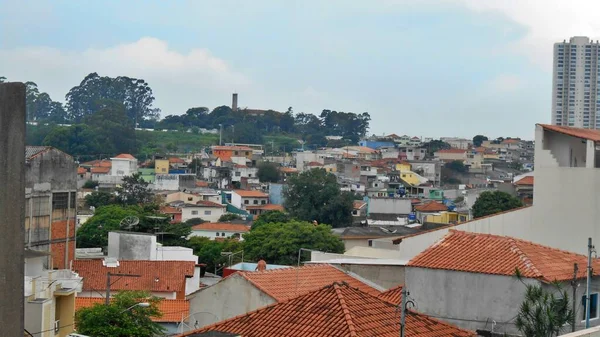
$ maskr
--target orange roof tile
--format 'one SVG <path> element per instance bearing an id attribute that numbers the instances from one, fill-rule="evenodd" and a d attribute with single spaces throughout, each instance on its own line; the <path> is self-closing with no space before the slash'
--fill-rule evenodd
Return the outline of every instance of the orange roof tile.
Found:
<path id="1" fill-rule="evenodd" d="M 241 151 L 252 151 L 252 148 L 245 146 L 212 146 L 212 150 L 215 151 L 228 151 L 228 150 L 232 151 L 236 150 Z"/>
<path id="2" fill-rule="evenodd" d="M 279 211 L 283 212 L 285 210 L 283 206 L 282 205 L 272 204 L 266 204 L 264 205 L 259 205 L 253 206 L 255 205 L 250 206 L 246 206 L 246 209 L 252 209 L 270 211 Z"/>
<path id="3" fill-rule="evenodd" d="M 315 161 L 313 161 L 308 163 L 307 162 L 306 166 L 313 167 L 324 166 L 323 164 Z"/>
<path id="4" fill-rule="evenodd" d="M 260 289 L 275 299 L 280 302 L 290 298 L 296 297 L 318 289 L 334 282 L 345 282 L 366 292 L 375 296 L 379 295 L 380 291 L 370 286 L 330 265 L 324 264 L 314 264 L 300 267 L 276 269 L 257 272 L 240 272 L 243 276 Z"/>
<path id="5" fill-rule="evenodd" d="M 586 256 L 576 254 L 510 237 L 486 234 L 482 234 L 450 230 L 448 234 L 436 243 L 415 257 L 407 265 L 411 267 L 416 267 L 510 276 L 514 276 L 517 267 L 524 277 L 539 279 L 546 282 L 571 280 L 573 276 L 573 264 L 577 263 L 582 267 L 588 262 Z M 596 274 L 600 273 L 600 261 L 594 261 L 594 270 Z M 580 268 L 578 277 L 582 278 L 586 276 L 585 268 Z"/>
<path id="6" fill-rule="evenodd" d="M 267 198 L 268 196 L 268 194 L 266 194 L 260 191 L 254 190 L 233 190 L 233 192 L 241 196 L 242 197 L 246 197 L 263 198 Z"/>
<path id="7" fill-rule="evenodd" d="M 191 227 L 192 230 L 209 231 L 217 230 L 221 231 L 238 232 L 248 232 L 250 229 L 250 227 L 243 224 L 225 223 L 203 223 L 201 224 L 195 225 Z"/>
<path id="8" fill-rule="evenodd" d="M 110 167 L 112 166 L 112 162 L 109 160 L 95 160 L 86 162 L 80 164 L 81 166 L 100 167 Z"/>
<path id="9" fill-rule="evenodd" d="M 384 292 L 383 292 L 377 297 L 380 299 L 397 306 L 401 304 L 402 296 L 402 284 L 397 286 L 389 289 Z"/>
<path id="10" fill-rule="evenodd" d="M 86 169 L 82 167 L 78 167 L 77 172 L 77 174 L 84 174 L 88 172 L 87 169 Z"/>
<path id="11" fill-rule="evenodd" d="M 120 154 L 113 158 L 128 159 L 136 159 L 135 157 L 130 154 L 122 153 L 124 154 Z"/>
<path id="12" fill-rule="evenodd" d="M 195 184 L 196 187 L 208 187 L 209 185 L 210 184 L 206 181 L 196 181 Z"/>
<path id="13" fill-rule="evenodd" d="M 91 169 L 91 173 L 102 174 L 106 174 L 110 172 L 111 168 L 112 167 L 92 167 Z"/>
<path id="14" fill-rule="evenodd" d="M 386 136 L 383 137 L 385 138 L 389 138 L 396 139 L 401 137 L 397 135 L 398 134 L 393 133 L 391 134 L 390 134 Z"/>
<path id="15" fill-rule="evenodd" d="M 534 185 L 534 176 L 526 176 L 516 182 L 515 181 L 515 185 Z"/>
<path id="16" fill-rule="evenodd" d="M 447 211 L 448 207 L 440 203 L 433 201 L 422 205 L 418 205 L 414 207 L 416 211 L 425 212 L 434 212 Z"/>
<path id="17" fill-rule="evenodd" d="M 286 173 L 297 173 L 298 171 L 298 169 L 290 167 L 281 167 L 280 170 L 281 172 Z"/>
<path id="18" fill-rule="evenodd" d="M 160 208 L 160 212 L 166 214 L 180 214 L 182 213 L 181 209 L 175 208 L 177 207 L 164 206 Z"/>
<path id="19" fill-rule="evenodd" d="M 365 205 L 366 207 L 366 202 L 362 201 L 354 201 L 353 203 L 353 207 L 355 210 L 363 208 Z"/>
<path id="20" fill-rule="evenodd" d="M 202 200 L 196 202 L 196 205 L 200 207 L 216 207 L 223 208 L 227 206 L 221 204 L 210 201 Z"/>
<path id="21" fill-rule="evenodd" d="M 171 157 L 168 159 L 169 163 L 174 164 L 185 164 L 185 161 L 183 159 L 176 157 Z"/>
<path id="22" fill-rule="evenodd" d="M 378 151 L 376 150 L 368 147 L 362 146 L 347 146 L 342 148 L 343 150 L 356 151 L 360 153 L 375 153 Z"/>
<path id="23" fill-rule="evenodd" d="M 564 126 L 553 125 L 541 124 L 536 124 L 538 125 L 547 130 L 548 130 L 579 138 L 591 140 L 598 142 L 600 142 L 600 130 L 592 129 L 586 129 Z"/>
<path id="24" fill-rule="evenodd" d="M 149 261 L 143 260 L 133 261 L 129 260 L 119 261 L 120 265 L 119 267 L 110 268 L 103 266 L 103 260 L 73 260 L 73 270 L 84 278 L 83 286 L 83 290 L 100 290 L 105 289 L 106 285 L 107 272 L 115 273 L 141 275 L 141 277 L 129 277 L 113 278 L 115 279 L 111 287 L 114 291 L 121 290 L 141 290 L 161 292 L 185 292 L 186 278 L 194 275 L 195 261 Z"/>
<path id="25" fill-rule="evenodd" d="M 464 153 L 468 150 L 460 149 L 450 148 L 452 149 L 445 149 L 439 150 L 435 153 L 453 153 L 457 154 L 462 153 Z"/>
<path id="26" fill-rule="evenodd" d="M 181 322 L 182 317 L 188 316 L 189 312 L 189 300 L 182 300 L 162 299 L 158 304 L 158 308 L 162 314 L 162 317 L 151 317 L 152 321 L 157 322 Z M 104 298 L 100 297 L 75 297 L 75 310 L 90 307 L 96 304 L 104 304 Z"/>
<path id="27" fill-rule="evenodd" d="M 510 138 L 512 139 L 506 139 L 502 141 L 502 144 L 515 144 L 520 142 L 520 139 L 514 139 Z"/>
<path id="28" fill-rule="evenodd" d="M 344 283 L 334 283 L 316 289 L 304 295 L 282 303 L 276 303 L 246 314 L 241 315 L 183 335 L 188 336 L 198 333 L 210 331 L 228 332 L 241 335 L 245 337 L 292 337 L 299 336 L 342 337 L 352 336 L 357 337 L 398 337 L 400 330 L 399 323 L 399 315 L 396 306 Z M 405 331 L 407 337 L 452 337 L 475 336 L 474 332 L 464 330 L 409 310 L 406 316 L 406 326 Z"/>

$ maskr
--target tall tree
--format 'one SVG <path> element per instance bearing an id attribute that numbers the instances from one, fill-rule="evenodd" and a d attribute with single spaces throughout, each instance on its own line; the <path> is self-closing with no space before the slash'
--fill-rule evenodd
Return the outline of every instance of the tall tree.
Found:
<path id="1" fill-rule="evenodd" d="M 484 140 L 485 142 L 489 138 L 483 135 L 477 135 L 473 137 L 473 145 L 476 147 L 480 147 Z"/>
<path id="2" fill-rule="evenodd" d="M 277 211 L 268 211 L 261 214 L 252 224 L 252 230 L 266 224 L 271 223 L 286 223 L 292 220 L 289 214 L 283 212 Z"/>
<path id="3" fill-rule="evenodd" d="M 443 149 L 450 149 L 451 145 L 447 143 L 440 140 L 433 140 L 424 144 L 421 146 L 427 148 L 427 151 L 428 155 L 433 156 L 435 152 L 436 152 Z"/>
<path id="4" fill-rule="evenodd" d="M 522 202 L 517 198 L 507 193 L 499 191 L 486 191 L 481 193 L 475 202 L 472 208 L 473 217 L 477 218 L 509 210 L 523 206 Z"/>
<path id="5" fill-rule="evenodd" d="M 280 179 L 280 173 L 277 164 L 270 162 L 263 162 L 258 165 L 258 169 L 257 176 L 260 182 L 278 182 Z"/>
<path id="6" fill-rule="evenodd" d="M 104 149 L 108 148 L 110 143 L 101 145 L 97 134 L 90 126 L 79 124 L 69 127 L 55 127 L 48 133 L 41 143 L 46 146 L 52 146 L 72 155 L 85 155 L 105 153 Z M 38 143 L 34 145 L 40 145 Z"/>
<path id="7" fill-rule="evenodd" d="M 135 131 L 133 127 L 133 123 L 128 120 L 124 106 L 120 102 L 109 100 L 101 100 L 96 103 L 99 110 L 95 113 L 84 118 L 83 122 L 93 129 L 99 142 L 103 145 L 103 153 L 115 154 L 124 153 L 134 153 L 136 150 L 135 135 Z"/>
<path id="8" fill-rule="evenodd" d="M 148 187 L 149 183 L 143 180 L 140 173 L 135 173 L 130 176 L 123 177 L 123 182 L 119 188 L 117 188 L 117 195 L 116 200 L 123 205 L 138 205 L 149 204 L 154 201 L 154 196 Z"/>
<path id="9" fill-rule="evenodd" d="M 291 216 L 299 220 L 312 221 L 316 220 L 320 223 L 325 223 L 333 225 L 335 227 L 342 227 L 350 225 L 352 221 L 352 216 L 353 200 L 351 194 L 342 193 L 334 175 L 325 171 L 324 169 L 313 169 L 292 177 L 288 178 L 288 187 L 285 193 L 285 208 L 289 211 Z"/>

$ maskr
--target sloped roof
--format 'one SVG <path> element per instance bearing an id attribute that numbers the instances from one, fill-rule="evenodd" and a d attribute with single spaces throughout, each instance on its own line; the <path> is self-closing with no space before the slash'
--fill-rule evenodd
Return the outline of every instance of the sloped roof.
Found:
<path id="1" fill-rule="evenodd" d="M 212 146 L 211 150 L 216 151 L 214 150 L 219 151 L 230 150 L 232 151 L 236 150 L 241 151 L 252 151 L 252 148 L 245 146 Z"/>
<path id="2" fill-rule="evenodd" d="M 284 173 L 297 173 L 298 171 L 298 169 L 291 167 L 280 167 L 279 170 Z"/>
<path id="3" fill-rule="evenodd" d="M 133 155 L 125 153 L 121 153 L 123 154 L 120 154 L 114 157 L 114 158 L 125 159 L 129 159 L 131 160 L 136 159 Z"/>
<path id="4" fill-rule="evenodd" d="M 306 166 L 310 167 L 314 167 L 323 166 L 325 165 L 319 162 L 313 161 L 308 163 L 307 162 Z"/>
<path id="5" fill-rule="evenodd" d="M 401 304 L 402 298 L 402 284 L 397 286 L 389 289 L 379 295 L 378 298 L 391 304 L 397 306 Z"/>
<path id="6" fill-rule="evenodd" d="M 345 282 L 352 286 L 360 289 L 365 292 L 375 296 L 379 295 L 380 291 L 352 276 L 330 265 L 324 264 L 315 264 L 313 265 L 306 265 L 301 267 L 277 269 L 256 272 L 241 272 L 241 275 L 252 283 L 257 287 L 279 302 L 302 295 L 320 288 L 334 282 Z"/>
<path id="7" fill-rule="evenodd" d="M 250 229 L 250 227 L 242 224 L 226 223 L 204 223 L 196 225 L 190 228 L 193 230 L 191 231 L 196 230 L 208 231 L 213 230 L 223 231 L 236 232 L 248 232 Z"/>
<path id="8" fill-rule="evenodd" d="M 254 190 L 233 190 L 233 192 L 243 197 L 268 197 L 268 194 L 266 194 L 260 191 Z"/>
<path id="9" fill-rule="evenodd" d="M 98 166 L 100 167 L 92 167 L 91 169 L 91 173 L 102 174 L 106 174 L 110 172 L 111 168 L 112 167 L 102 167 Z"/>
<path id="10" fill-rule="evenodd" d="M 209 185 L 210 184 L 206 181 L 196 181 L 195 184 L 196 187 L 208 187 Z"/>
<path id="11" fill-rule="evenodd" d="M 299 336 L 340 337 L 352 336 L 357 337 L 377 336 L 382 337 L 397 337 L 400 331 L 399 322 L 399 316 L 396 306 L 344 283 L 333 283 L 317 289 L 304 295 L 282 303 L 277 303 L 212 325 L 183 335 L 188 336 L 201 332 L 212 331 L 229 332 L 241 335 L 245 337 L 295 337 Z M 476 336 L 473 332 L 461 329 L 409 310 L 406 317 L 406 336 L 434 337 L 449 337 Z"/>
<path id="12" fill-rule="evenodd" d="M 579 138 L 586 139 L 598 142 L 600 142 L 600 130 L 592 129 L 586 129 L 564 126 L 553 125 L 543 124 L 536 124 L 543 128 L 543 129 L 552 131 Z"/>
<path id="13" fill-rule="evenodd" d="M 174 164 L 185 164 L 185 161 L 182 159 L 178 157 L 171 157 L 168 159 L 169 163 Z"/>
<path id="14" fill-rule="evenodd" d="M 509 276 L 514 276 L 517 268 L 524 277 L 539 279 L 546 282 L 571 280 L 573 276 L 573 264 L 577 263 L 581 266 L 587 265 L 587 257 L 522 240 L 510 237 L 450 230 L 448 234 L 436 243 L 415 257 L 409 262 L 408 266 L 417 267 Z M 596 275 L 600 272 L 600 262 L 594 261 L 593 267 Z M 586 276 L 586 269 L 581 267 L 577 276 L 581 278 Z"/>
<path id="15" fill-rule="evenodd" d="M 97 290 L 106 288 L 106 280 L 108 272 L 113 273 L 141 275 L 141 277 L 115 277 L 111 289 L 116 290 L 141 290 L 161 292 L 181 292 L 185 290 L 186 280 L 187 277 L 193 277 L 195 265 L 195 261 L 156 261 L 138 260 L 134 261 L 130 260 L 119 261 L 120 266 L 112 268 L 103 266 L 103 260 L 73 260 L 73 270 L 84 278 L 83 286 L 83 290 Z"/>
<path id="16" fill-rule="evenodd" d="M 29 160 L 41 153 L 49 150 L 53 148 L 52 147 L 46 146 L 26 146 L 25 151 L 25 160 Z"/>
<path id="17" fill-rule="evenodd" d="M 440 203 L 434 201 L 421 205 L 419 205 L 415 206 L 415 210 L 421 212 L 434 212 L 447 211 L 448 207 Z"/>
<path id="18" fill-rule="evenodd" d="M 515 185 L 534 185 L 534 176 L 526 176 L 516 182 L 515 181 Z"/>
<path id="19" fill-rule="evenodd" d="M 367 203 L 363 201 L 354 200 L 356 201 L 353 201 L 353 209 L 357 210 L 361 209 L 367 205 Z"/>
<path id="20" fill-rule="evenodd" d="M 87 173 L 87 169 L 86 169 L 82 167 L 78 167 L 77 172 L 77 174 L 83 174 Z"/>
<path id="21" fill-rule="evenodd" d="M 196 206 L 203 207 L 215 207 L 222 208 L 227 206 L 221 204 L 210 201 L 205 200 L 201 200 L 196 202 Z"/>
<path id="22" fill-rule="evenodd" d="M 160 208 L 160 212 L 166 214 L 180 214 L 182 213 L 181 209 L 179 209 L 175 207 L 168 206 L 164 206 Z"/>
<path id="23" fill-rule="evenodd" d="M 189 315 L 189 300 L 182 300 L 162 299 L 158 304 L 158 308 L 163 315 L 160 317 L 151 317 L 152 321 L 161 323 L 174 322 L 181 322 L 182 317 L 185 317 Z M 104 304 L 104 298 L 100 297 L 75 297 L 75 310 L 90 307 L 96 304 Z"/>

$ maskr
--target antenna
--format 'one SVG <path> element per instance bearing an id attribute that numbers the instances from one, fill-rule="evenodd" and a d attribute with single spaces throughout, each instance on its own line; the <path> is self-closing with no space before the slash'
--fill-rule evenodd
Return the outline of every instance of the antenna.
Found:
<path id="1" fill-rule="evenodd" d="M 120 228 L 127 230 L 131 230 L 135 225 L 139 224 L 139 218 L 135 216 L 129 216 L 121 220 L 120 224 Z"/>

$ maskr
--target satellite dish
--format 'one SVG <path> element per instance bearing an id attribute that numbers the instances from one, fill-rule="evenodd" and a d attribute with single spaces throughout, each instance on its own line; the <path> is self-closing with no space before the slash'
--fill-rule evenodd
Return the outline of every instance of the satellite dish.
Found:
<path id="1" fill-rule="evenodd" d="M 134 216 L 129 216 L 121 220 L 120 225 L 121 228 L 124 229 L 128 230 L 132 229 L 135 225 L 139 224 L 139 218 Z"/>

